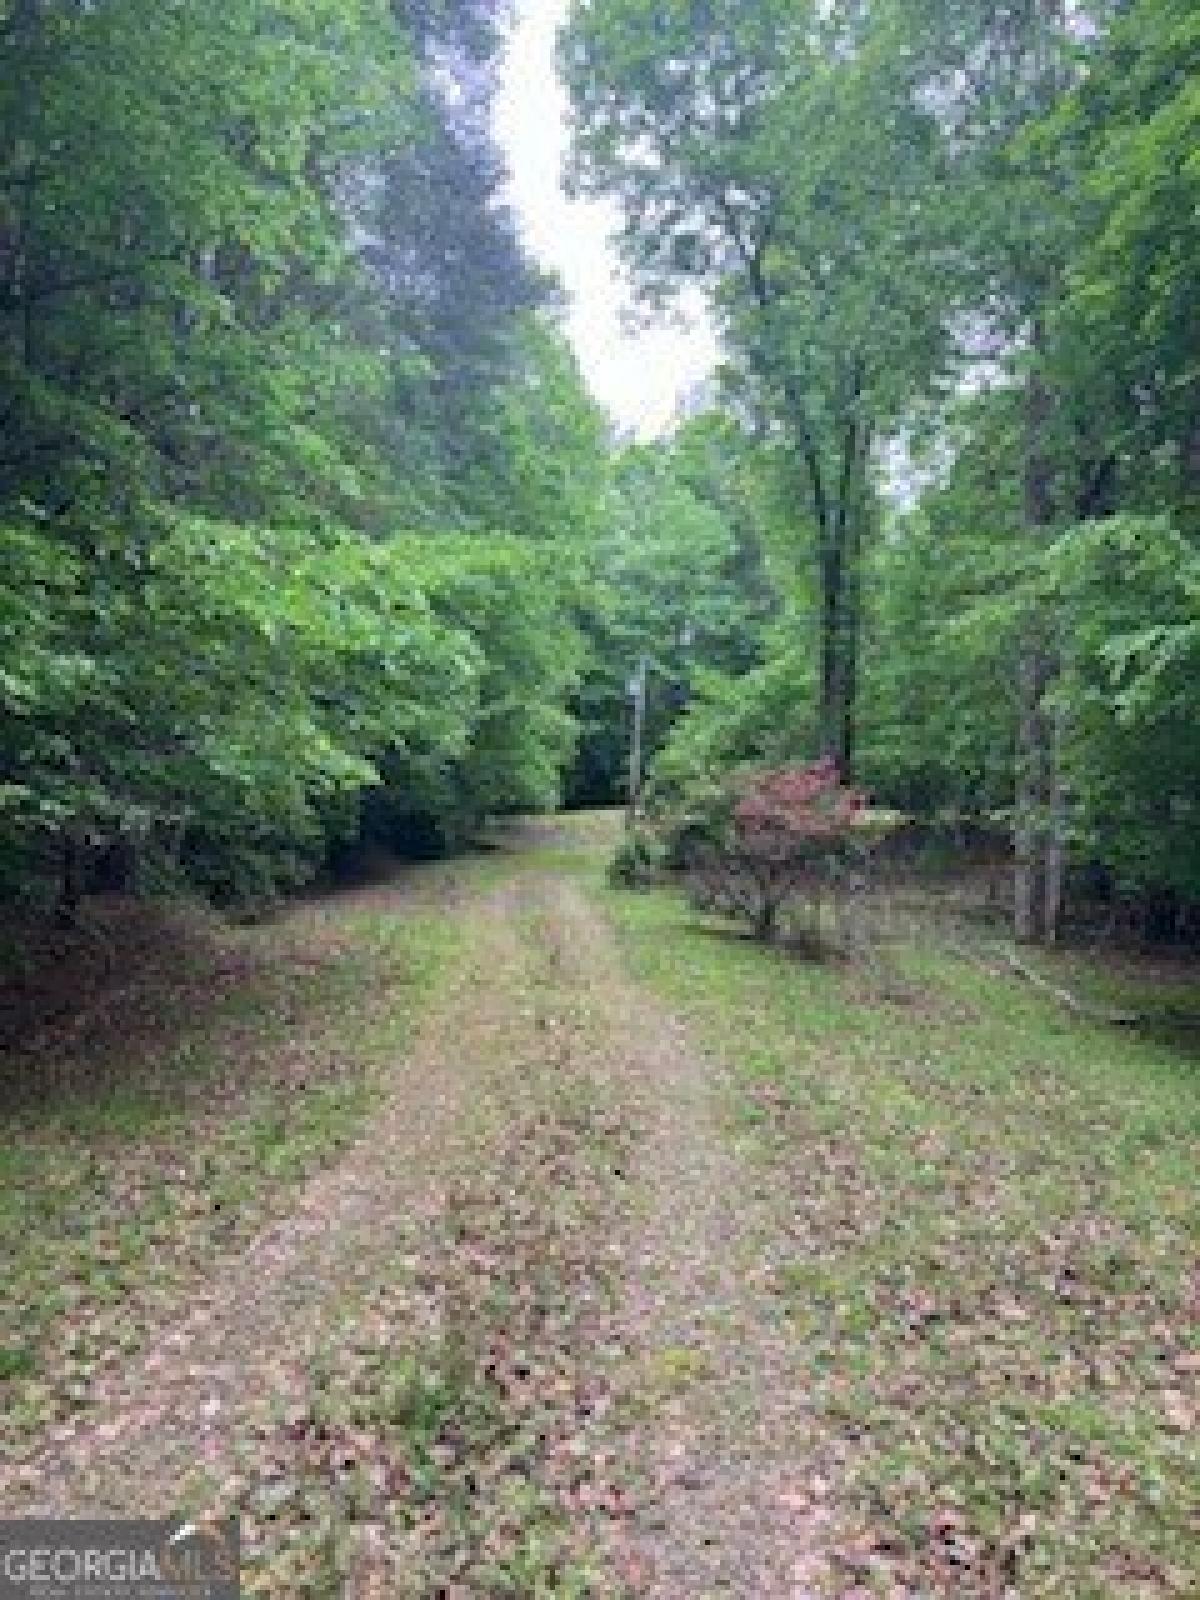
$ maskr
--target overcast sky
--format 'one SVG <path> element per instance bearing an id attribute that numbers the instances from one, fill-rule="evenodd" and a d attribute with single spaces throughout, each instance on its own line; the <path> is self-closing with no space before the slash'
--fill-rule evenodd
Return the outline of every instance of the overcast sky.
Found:
<path id="1" fill-rule="evenodd" d="M 516 22 L 509 42 L 497 112 L 497 130 L 512 172 L 511 200 L 519 216 L 529 252 L 560 278 L 571 300 L 567 327 L 589 387 L 619 425 L 649 437 L 666 429 L 680 393 L 709 375 L 717 359 L 715 338 L 704 317 L 693 314 L 689 332 L 663 325 L 630 334 L 622 327 L 622 312 L 632 304 L 610 237 L 620 222 L 616 207 L 594 201 L 566 199 L 560 184 L 569 141 L 566 93 L 556 73 L 555 34 L 567 11 L 569 0 L 518 0 Z"/>

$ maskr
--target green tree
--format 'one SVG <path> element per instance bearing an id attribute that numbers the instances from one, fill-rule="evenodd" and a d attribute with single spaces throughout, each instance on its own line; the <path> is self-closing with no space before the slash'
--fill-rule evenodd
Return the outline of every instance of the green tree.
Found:
<path id="1" fill-rule="evenodd" d="M 576 107 L 577 175 L 585 187 L 617 196 L 625 208 L 627 253 L 649 294 L 662 294 L 687 277 L 708 284 L 723 322 L 733 383 L 742 403 L 784 436 L 790 450 L 795 536 L 807 538 L 816 579 L 820 746 L 848 769 L 854 754 L 863 552 L 876 522 L 874 447 L 920 381 L 937 365 L 944 334 L 944 310 L 933 275 L 912 272 L 913 257 L 933 258 L 940 216 L 928 199 L 937 124 L 914 92 L 909 53 L 892 49 L 893 35 L 858 8 L 690 3 L 666 11 L 647 0 L 606 0 L 574 9 L 562 51 Z"/>
<path id="2" fill-rule="evenodd" d="M 489 432 L 498 395 L 509 412 L 531 357 L 526 312 L 544 293 L 496 199 L 501 175 L 486 132 L 489 63 L 498 38 L 487 6 L 394 6 L 382 0 L 254 0 L 147 7 L 136 0 L 15 0 L 0 11 L 5 70 L 0 76 L 0 527 L 5 559 L 0 601 L 0 853 L 29 881 L 42 861 L 59 865 L 69 903 L 98 854 L 170 857 L 201 885 L 229 895 L 311 873 L 333 834 L 353 826 L 361 796 L 388 779 L 408 785 L 407 807 L 437 804 L 439 829 L 453 837 L 488 809 L 547 802 L 570 755 L 574 635 L 556 589 L 494 530 L 550 534 L 548 508 L 529 487 L 525 456 L 568 448 L 565 436 L 527 442 L 517 424 Z M 439 554 L 394 536 L 400 527 L 477 529 L 478 550 L 449 540 Z M 603 442 L 580 435 L 578 458 L 603 473 Z M 495 493 L 480 496 L 483 447 L 491 452 Z"/>
<path id="3" fill-rule="evenodd" d="M 756 565 L 747 559 L 736 531 L 716 501 L 721 474 L 730 463 L 697 458 L 698 431 L 667 444 L 628 447 L 615 463 L 607 528 L 585 551 L 581 625 L 589 644 L 589 657 L 577 704 L 584 734 L 572 789 L 573 798 L 592 803 L 612 800 L 627 791 L 630 683 L 644 659 L 648 677 L 644 752 L 651 757 L 688 704 L 697 676 L 713 671 L 742 672 L 759 662 L 764 620 L 772 602 Z M 703 479 L 711 493 L 698 492 Z"/>

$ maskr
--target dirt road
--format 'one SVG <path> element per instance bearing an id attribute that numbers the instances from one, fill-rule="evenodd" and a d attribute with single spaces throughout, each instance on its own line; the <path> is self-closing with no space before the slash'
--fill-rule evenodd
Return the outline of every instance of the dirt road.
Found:
<path id="1" fill-rule="evenodd" d="M 763 1174 L 732 1128 L 722 1070 L 692 1043 L 681 1024 L 627 975 L 601 906 L 570 854 L 570 836 L 532 832 L 513 853 L 465 868 L 450 915 L 464 919 L 467 956 L 391 1073 L 382 1109 L 348 1152 L 305 1187 L 293 1209 L 153 1335 L 133 1362 L 97 1386 L 86 1409 L 0 1478 L 6 1511 L 138 1512 L 241 1510 L 252 1594 L 596 1594 L 794 1596 L 823 1593 L 827 1483 L 769 1285 L 773 1243 Z"/>

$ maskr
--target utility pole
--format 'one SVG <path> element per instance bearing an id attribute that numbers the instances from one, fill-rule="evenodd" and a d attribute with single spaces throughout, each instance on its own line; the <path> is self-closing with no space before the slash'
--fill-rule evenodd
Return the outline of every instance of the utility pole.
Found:
<path id="1" fill-rule="evenodd" d="M 641 655 L 637 670 L 629 685 L 629 692 L 633 703 L 629 776 L 629 792 L 626 824 L 629 829 L 635 825 L 641 793 L 644 731 L 649 661 L 646 655 Z"/>
<path id="2" fill-rule="evenodd" d="M 643 652 L 639 658 L 635 673 L 629 681 L 628 690 L 632 703 L 631 747 L 630 748 L 626 826 L 631 829 L 636 823 L 643 781 L 644 743 L 648 685 L 651 662 L 650 656 Z M 680 651 L 686 654 L 695 642 L 695 631 L 690 621 L 685 620 L 680 628 L 677 640 Z M 662 664 L 657 664 L 656 671 L 664 671 Z"/>

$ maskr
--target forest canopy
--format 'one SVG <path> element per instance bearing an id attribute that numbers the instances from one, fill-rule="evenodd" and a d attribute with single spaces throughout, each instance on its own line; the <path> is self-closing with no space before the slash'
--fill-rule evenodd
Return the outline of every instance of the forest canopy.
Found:
<path id="1" fill-rule="evenodd" d="M 561 327 L 559 287 L 524 255 L 491 125 L 505 15 L 480 0 L 236 0 L 231 4 L 4 0 L 0 86 L 0 870 L 7 888 L 70 905 L 90 888 L 184 882 L 231 899 L 300 881 L 369 840 L 420 852 L 456 845 L 493 814 L 624 797 L 631 672 L 647 675 L 646 748 L 663 798 L 739 766 L 825 757 L 887 807 L 983 817 L 1013 831 L 1018 931 L 1053 937 L 1073 870 L 1087 868 L 1175 924 L 1200 894 L 1197 668 L 1200 663 L 1200 370 L 1196 365 L 1200 23 L 1186 0 L 1013 8 L 966 4 L 593 0 L 572 7 L 559 52 L 573 107 L 572 184 L 619 202 L 629 271 L 651 306 L 699 285 L 720 327 L 725 360 L 708 409 L 656 444 L 621 439 L 589 393 Z"/>

